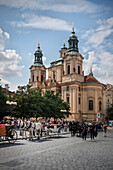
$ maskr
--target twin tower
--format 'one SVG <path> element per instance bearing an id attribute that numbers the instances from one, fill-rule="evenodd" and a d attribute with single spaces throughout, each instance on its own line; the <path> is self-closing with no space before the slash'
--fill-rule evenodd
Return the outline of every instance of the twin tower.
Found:
<path id="1" fill-rule="evenodd" d="M 42 51 L 40 48 L 40 43 L 38 43 L 38 45 L 37 49 L 34 54 L 35 56 L 34 63 L 30 68 L 31 75 L 30 76 L 29 84 L 33 86 L 31 88 L 35 89 L 36 88 L 41 88 L 45 86 L 46 89 L 50 89 L 53 87 L 49 85 L 52 84 L 60 84 L 61 86 L 62 81 L 64 77 L 64 76 L 72 74 L 77 74 L 82 75 L 82 63 L 83 57 L 79 54 L 78 45 L 78 41 L 77 36 L 76 36 L 74 31 L 74 27 L 72 27 L 72 32 L 70 36 L 68 41 L 69 45 L 69 47 L 68 49 L 65 45 L 65 41 L 63 46 L 59 52 L 60 52 L 60 58 L 52 62 L 51 63 L 50 67 L 48 69 L 48 80 L 46 80 L 46 69 L 44 65 L 43 64 L 42 55 L 43 57 Z M 78 54 L 81 61 L 77 64 L 76 58 L 78 56 Z M 70 54 L 72 56 L 71 59 L 71 61 L 66 61 L 67 55 L 69 59 Z M 72 57 L 75 55 L 76 57 Z M 77 66 L 78 64 L 78 68 Z"/>
<path id="2" fill-rule="evenodd" d="M 54 61 L 50 63 L 50 67 L 46 68 L 43 64 L 42 57 L 43 56 L 42 51 L 40 48 L 40 44 L 38 42 L 38 46 L 37 49 L 34 54 L 35 56 L 34 63 L 30 68 L 30 76 L 29 85 L 31 85 L 31 89 L 35 89 L 40 88 L 42 89 L 43 93 L 47 90 L 51 90 L 55 93 L 59 92 L 59 95 L 64 101 L 69 103 L 70 105 L 70 112 L 73 114 L 67 119 L 70 120 L 82 121 L 85 120 L 96 120 L 97 114 L 98 112 L 102 114 L 101 119 L 104 119 L 103 108 L 103 85 L 97 80 L 93 77 L 93 73 L 86 76 L 84 76 L 83 68 L 83 61 L 84 57 L 79 53 L 78 44 L 78 39 L 76 35 L 75 34 L 74 27 L 72 27 L 72 31 L 68 41 L 68 49 L 64 44 L 60 51 L 60 57 Z M 48 78 L 46 81 L 46 71 L 48 68 Z"/>

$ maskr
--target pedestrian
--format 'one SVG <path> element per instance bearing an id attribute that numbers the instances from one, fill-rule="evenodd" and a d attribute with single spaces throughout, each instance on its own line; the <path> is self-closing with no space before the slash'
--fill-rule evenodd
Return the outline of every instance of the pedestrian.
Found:
<path id="1" fill-rule="evenodd" d="M 104 137 L 108 136 L 106 135 L 107 131 L 107 124 L 105 122 L 103 125 Z"/>
<path id="2" fill-rule="evenodd" d="M 96 122 L 94 131 L 95 137 L 97 137 L 98 133 L 98 124 Z"/>
<path id="3" fill-rule="evenodd" d="M 83 137 L 81 138 L 86 140 L 87 132 L 87 128 L 86 124 L 83 124 L 82 136 Z"/>
<path id="4" fill-rule="evenodd" d="M 95 131 L 95 125 L 92 121 L 91 125 L 89 125 L 89 129 L 91 140 L 94 139 L 95 134 L 94 129 Z"/>

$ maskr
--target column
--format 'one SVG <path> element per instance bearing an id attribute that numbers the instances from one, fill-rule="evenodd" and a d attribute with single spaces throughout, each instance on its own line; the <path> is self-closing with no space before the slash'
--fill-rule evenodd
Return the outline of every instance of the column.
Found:
<path id="1" fill-rule="evenodd" d="M 94 112 L 97 113 L 98 113 L 98 105 L 97 94 L 97 90 L 95 90 L 95 101 L 94 105 L 95 103 L 94 107 L 95 105 Z"/>
<path id="2" fill-rule="evenodd" d="M 73 90 L 74 89 L 70 88 L 70 111 L 73 112 Z"/>
<path id="3" fill-rule="evenodd" d="M 64 60 L 64 75 L 66 75 L 67 74 L 66 63 Z"/>
<path id="4" fill-rule="evenodd" d="M 75 112 L 76 108 L 76 104 L 75 93 L 75 87 L 73 90 L 73 111 L 75 114 L 76 110 Z"/>
<path id="5" fill-rule="evenodd" d="M 71 59 L 70 72 L 71 73 L 73 73 L 73 59 Z"/>
<path id="6" fill-rule="evenodd" d="M 78 92 L 76 88 L 76 111 L 75 109 L 76 113 L 78 113 Z"/>

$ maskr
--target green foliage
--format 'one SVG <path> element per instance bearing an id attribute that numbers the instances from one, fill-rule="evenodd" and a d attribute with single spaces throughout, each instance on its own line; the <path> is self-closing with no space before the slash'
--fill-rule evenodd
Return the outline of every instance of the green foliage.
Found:
<path id="1" fill-rule="evenodd" d="M 69 115 L 70 114 L 69 111 L 70 108 L 68 103 L 64 102 L 63 101 L 59 96 L 58 98 L 58 94 L 54 94 L 54 92 L 52 91 L 46 91 L 42 97 L 42 90 L 37 89 L 33 90 L 30 89 L 30 86 L 26 85 L 28 86 L 20 86 L 19 85 L 18 90 L 16 93 L 13 97 L 13 101 L 15 101 L 18 103 L 14 110 L 13 111 L 13 115 L 16 117 L 27 118 L 34 117 L 38 118 L 37 117 L 49 118 L 53 117 L 55 119 L 60 118 L 64 118 L 64 117 Z"/>
<path id="2" fill-rule="evenodd" d="M 45 117 L 48 118 L 49 118 L 53 117 L 55 119 L 60 118 L 64 118 L 64 117 L 69 115 L 70 114 L 69 111 L 70 108 L 68 103 L 67 102 L 63 102 L 63 100 L 59 97 L 58 96 L 59 94 L 58 93 L 56 94 L 55 95 L 53 91 L 46 91 L 46 93 L 44 95 L 44 101 L 45 105 L 44 109 Z"/>
<path id="3" fill-rule="evenodd" d="M 0 87 L 0 121 L 3 117 L 3 116 L 7 115 L 7 111 L 6 113 L 7 107 L 6 105 L 7 97 L 4 93 L 1 86 Z"/>

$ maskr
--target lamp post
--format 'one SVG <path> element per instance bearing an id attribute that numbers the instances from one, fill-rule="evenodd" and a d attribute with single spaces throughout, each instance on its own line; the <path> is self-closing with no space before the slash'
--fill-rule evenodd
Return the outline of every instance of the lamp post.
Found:
<path id="1" fill-rule="evenodd" d="M 17 103 L 17 102 L 10 101 L 6 101 L 6 104 L 10 105 L 11 107 L 18 104 Z M 12 108 L 11 110 L 11 118 L 12 116 Z"/>

